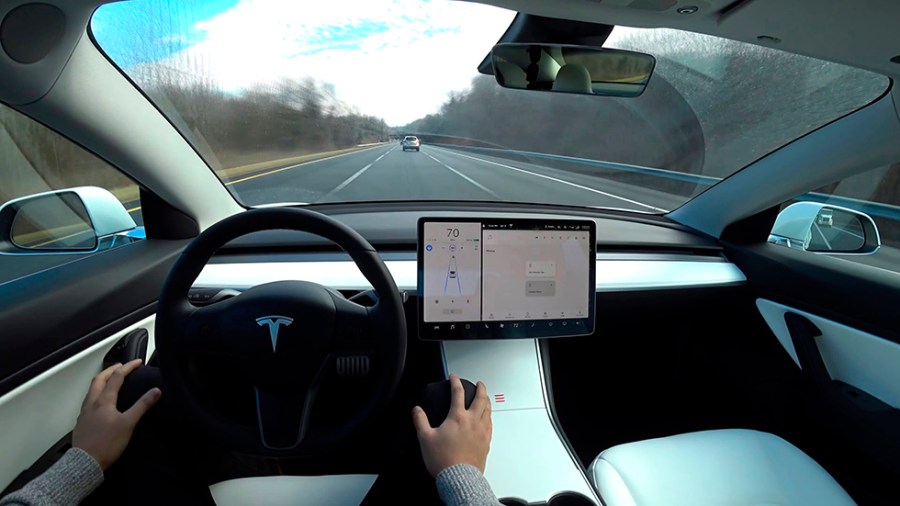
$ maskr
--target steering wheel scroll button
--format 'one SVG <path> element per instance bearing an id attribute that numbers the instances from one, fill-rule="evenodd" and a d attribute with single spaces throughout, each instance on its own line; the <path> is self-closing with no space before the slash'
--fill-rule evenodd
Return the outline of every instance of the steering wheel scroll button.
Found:
<path id="1" fill-rule="evenodd" d="M 354 379 L 362 378 L 369 375 L 370 365 L 368 356 L 343 356 L 336 359 L 336 370 L 338 375 L 343 378 Z"/>

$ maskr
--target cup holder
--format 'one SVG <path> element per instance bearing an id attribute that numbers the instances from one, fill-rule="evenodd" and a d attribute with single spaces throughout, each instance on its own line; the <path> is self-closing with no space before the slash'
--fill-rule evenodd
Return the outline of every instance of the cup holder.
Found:
<path id="1" fill-rule="evenodd" d="M 507 497 L 499 499 L 499 502 L 505 506 L 598 506 L 593 500 L 579 493 L 568 491 L 562 492 L 555 495 L 547 502 L 530 503 L 522 499 L 513 497 Z"/>
<path id="2" fill-rule="evenodd" d="M 499 499 L 500 503 L 505 506 L 529 506 L 529 503 L 521 499 L 513 497 L 507 497 Z"/>
<path id="3" fill-rule="evenodd" d="M 582 494 L 574 492 L 570 492 L 562 492 L 553 496 L 548 502 L 548 506 L 596 506 L 596 503 L 591 499 Z"/>

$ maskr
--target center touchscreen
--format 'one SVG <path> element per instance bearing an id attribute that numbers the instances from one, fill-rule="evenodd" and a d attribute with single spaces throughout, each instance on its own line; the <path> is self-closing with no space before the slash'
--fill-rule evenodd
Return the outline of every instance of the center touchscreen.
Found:
<path id="1" fill-rule="evenodd" d="M 418 268 L 419 333 L 422 339 L 487 339 L 557 337 L 592 333 L 594 328 L 595 258 L 595 226 L 593 221 L 569 220 L 430 219 L 422 217 L 419 221 Z"/>

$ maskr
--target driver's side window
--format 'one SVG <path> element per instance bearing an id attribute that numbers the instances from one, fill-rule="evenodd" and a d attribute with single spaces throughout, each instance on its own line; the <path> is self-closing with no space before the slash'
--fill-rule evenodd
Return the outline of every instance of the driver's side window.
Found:
<path id="1" fill-rule="evenodd" d="M 136 184 L 116 169 L 69 140 L 10 107 L 0 105 L 0 284 L 60 265 L 88 255 L 133 243 L 144 238 L 139 191 Z"/>

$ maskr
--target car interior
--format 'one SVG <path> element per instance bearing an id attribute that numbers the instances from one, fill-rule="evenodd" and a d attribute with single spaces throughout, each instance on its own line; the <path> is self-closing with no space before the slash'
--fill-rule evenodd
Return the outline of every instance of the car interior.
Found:
<path id="1" fill-rule="evenodd" d="M 601 47 L 614 26 L 669 29 L 705 34 L 862 69 L 884 78 L 886 88 L 872 100 L 772 150 L 664 212 L 534 201 L 429 199 L 247 204 L 232 192 L 183 125 L 101 48 L 90 26 L 101 0 L 0 0 L 0 103 L 58 134 L 134 181 L 141 223 L 105 192 L 48 182 L 44 192 L 0 197 L 0 498 L 48 469 L 71 446 L 71 432 L 91 379 L 107 364 L 138 358 L 159 369 L 168 395 L 196 431 L 241 460 L 241 472 L 208 486 L 214 504 L 374 504 L 404 498 L 402 484 L 377 485 L 424 389 L 453 375 L 486 383 L 492 404 L 493 435 L 485 476 L 503 505 L 828 504 L 900 504 L 900 328 L 895 313 L 900 296 L 900 265 L 867 264 L 866 253 L 894 260 L 885 213 L 900 209 L 894 204 L 795 207 L 803 221 L 796 236 L 782 213 L 802 195 L 887 165 L 890 198 L 900 198 L 900 93 L 892 84 L 900 74 L 900 4 L 870 0 L 850 3 L 833 0 L 477 0 L 514 13 L 498 44 Z M 469 63 L 516 93 L 590 94 L 589 100 L 629 100 L 631 91 L 593 86 L 588 64 L 563 64 L 549 90 L 529 89 L 528 61 L 491 63 L 489 46 L 487 58 Z M 27 223 L 28 204 L 58 195 L 100 241 L 83 246 L 68 228 L 51 251 L 24 240 L 48 220 L 36 211 Z M 409 163 L 439 162 L 456 173 L 467 158 L 486 157 L 498 172 L 533 171 L 515 158 L 489 158 L 496 146 L 474 147 L 454 158 L 425 132 L 409 132 L 416 144 Z M 860 243 L 843 255 L 827 235 L 819 236 L 834 254 L 810 246 L 810 232 L 846 219 L 858 224 Z M 113 481 L 84 504 L 126 503 Z M 405 131 L 366 149 L 407 151 Z M 17 139 L 1 127 L 0 151 L 16 152 Z M 18 174 L 0 165 L 0 187 L 15 184 Z M 370 164 L 336 187 L 362 179 Z M 14 156 L 1 153 L 0 163 L 15 165 Z M 331 164 L 358 155 L 335 154 Z"/>

